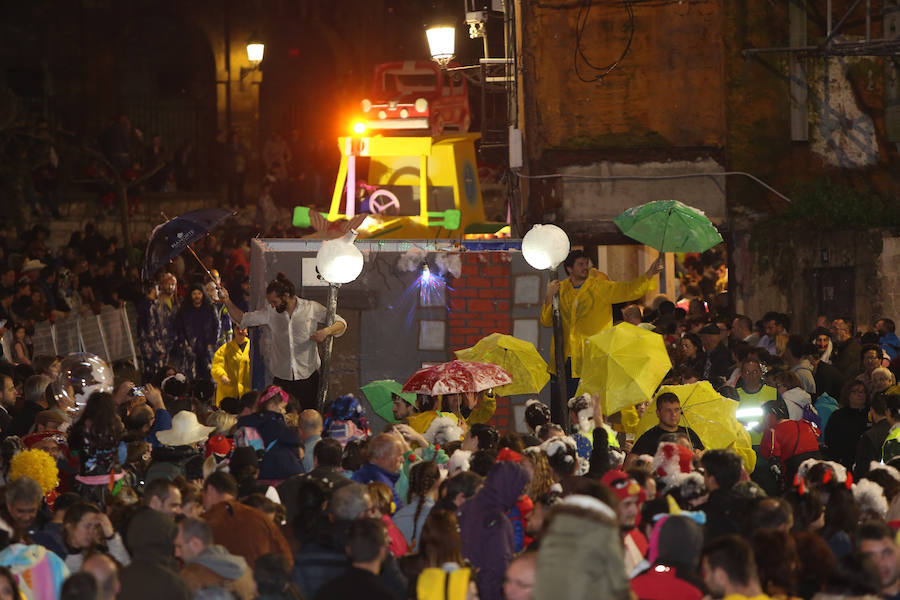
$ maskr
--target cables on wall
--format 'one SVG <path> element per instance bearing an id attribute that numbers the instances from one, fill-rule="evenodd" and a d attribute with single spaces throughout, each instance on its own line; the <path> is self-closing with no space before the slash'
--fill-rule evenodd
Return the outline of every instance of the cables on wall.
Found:
<path id="1" fill-rule="evenodd" d="M 628 0 L 623 0 L 624 6 L 628 20 L 628 39 L 619 57 L 612 62 L 602 66 L 595 65 L 587 55 L 583 43 L 584 33 L 590 19 L 590 15 L 594 0 L 583 0 L 578 10 L 575 31 L 575 44 L 573 58 L 573 64 L 575 72 L 580 81 L 587 83 L 593 83 L 601 80 L 614 70 L 627 55 L 631 47 L 635 31 L 635 18 L 632 3 Z"/>

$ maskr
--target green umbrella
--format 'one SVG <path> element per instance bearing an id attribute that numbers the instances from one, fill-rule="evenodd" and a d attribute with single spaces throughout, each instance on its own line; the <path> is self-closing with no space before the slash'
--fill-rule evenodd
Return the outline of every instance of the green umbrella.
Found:
<path id="1" fill-rule="evenodd" d="M 722 242 L 722 237 L 703 212 L 674 200 L 648 202 L 650 203 L 630 208 L 613 220 L 624 234 L 661 252 L 703 252 Z"/>
<path id="2" fill-rule="evenodd" d="M 402 384 L 393 380 L 386 379 L 373 381 L 365 385 L 360 388 L 368 400 L 374 412 L 389 423 L 395 423 L 398 421 L 394 418 L 392 409 L 393 403 L 393 396 L 396 395 L 402 398 L 411 405 L 415 405 L 416 399 L 416 393 L 402 393 Z"/>

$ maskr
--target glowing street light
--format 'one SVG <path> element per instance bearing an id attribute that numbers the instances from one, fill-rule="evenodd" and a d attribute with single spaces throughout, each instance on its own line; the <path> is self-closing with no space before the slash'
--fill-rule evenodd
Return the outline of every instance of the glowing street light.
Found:
<path id="1" fill-rule="evenodd" d="M 316 267 L 321 277 L 331 285 L 338 285 L 351 282 L 357 278 L 362 269 L 364 260 L 361 251 L 353 244 L 358 234 L 356 230 L 351 230 L 341 238 L 324 241 L 316 255 Z"/>
<path id="2" fill-rule="evenodd" d="M 338 289 L 340 285 L 354 281 L 362 271 L 364 260 L 362 252 L 353 244 L 359 233 L 352 229 L 341 238 L 324 241 L 317 252 L 316 259 L 316 267 L 320 277 L 329 284 L 327 304 L 326 327 L 333 325 L 335 320 L 338 294 Z M 318 394 L 318 408 L 323 412 L 328 391 L 328 383 L 333 343 L 333 336 L 329 335 L 324 342 L 322 363 L 320 369 L 320 378 Z"/>
<path id="3" fill-rule="evenodd" d="M 455 26 L 443 24 L 429 27 L 426 31 L 426 35 L 432 59 L 444 67 L 453 59 L 455 52 Z"/>
<path id="4" fill-rule="evenodd" d="M 249 39 L 246 47 L 247 57 L 251 67 L 241 67 L 240 76 L 242 80 L 250 73 L 259 69 L 264 56 L 265 46 L 259 37 L 254 33 Z"/>
<path id="5" fill-rule="evenodd" d="M 568 255 L 570 250 L 570 242 L 566 233 L 556 225 L 548 224 L 544 225 L 536 224 L 524 237 L 522 243 L 523 256 L 530 266 L 538 270 L 550 270 L 550 281 L 558 279 L 558 267 Z M 568 422 L 565 409 L 568 399 L 563 336 L 558 293 L 552 299 L 554 348 L 557 378 L 557 394 L 551 403 L 551 413 L 553 421 L 568 431 Z"/>
<path id="6" fill-rule="evenodd" d="M 253 37 L 248 43 L 246 47 L 248 60 L 252 65 L 257 65 L 263 60 L 265 48 L 264 43 L 257 38 Z"/>
<path id="7" fill-rule="evenodd" d="M 570 250 L 570 244 L 567 234 L 558 226 L 551 224 L 544 225 L 536 224 L 524 237 L 522 243 L 522 250 L 524 258 L 529 265 L 538 270 L 555 269 L 565 260 Z"/>

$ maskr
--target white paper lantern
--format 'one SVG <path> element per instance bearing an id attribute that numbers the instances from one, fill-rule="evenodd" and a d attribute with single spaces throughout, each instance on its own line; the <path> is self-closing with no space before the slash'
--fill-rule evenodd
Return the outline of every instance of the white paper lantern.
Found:
<path id="1" fill-rule="evenodd" d="M 554 269 L 568 257 L 570 249 L 570 244 L 567 234 L 558 226 L 551 224 L 536 224 L 524 237 L 522 243 L 522 252 L 525 259 L 532 267 L 539 270 Z"/>
<path id="2" fill-rule="evenodd" d="M 324 241 L 316 255 L 316 266 L 320 275 L 325 281 L 335 284 L 342 284 L 354 281 L 361 272 L 364 261 L 362 253 L 353 243 L 357 236 L 356 230 L 352 230 L 340 238 Z"/>

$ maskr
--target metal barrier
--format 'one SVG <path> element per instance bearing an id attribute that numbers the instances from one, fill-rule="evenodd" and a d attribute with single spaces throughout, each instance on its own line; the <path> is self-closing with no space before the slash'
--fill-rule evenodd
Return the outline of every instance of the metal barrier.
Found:
<path id="1" fill-rule="evenodd" d="M 128 359 L 138 368 L 137 356 L 134 343 L 136 336 L 135 325 L 135 308 L 128 304 L 124 308 L 115 309 L 106 305 L 100 315 L 71 316 L 52 324 L 48 321 L 37 323 L 32 338 L 33 354 L 66 355 L 73 352 L 89 352 L 97 355 L 111 364 L 115 361 Z"/>

